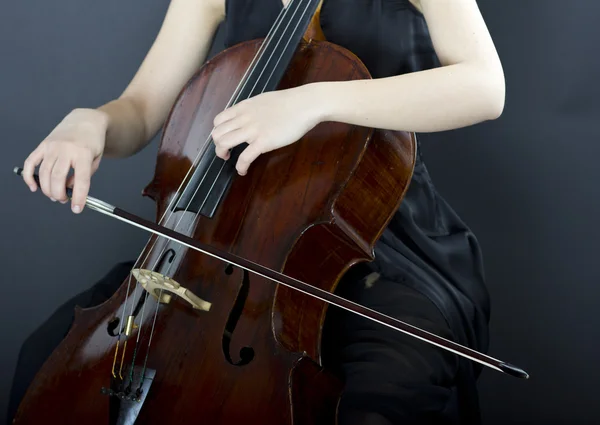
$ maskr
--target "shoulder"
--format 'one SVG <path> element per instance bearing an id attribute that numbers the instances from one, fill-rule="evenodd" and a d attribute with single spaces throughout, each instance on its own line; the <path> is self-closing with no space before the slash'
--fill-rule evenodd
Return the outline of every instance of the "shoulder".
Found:
<path id="1" fill-rule="evenodd" d="M 408 0 L 409 3 L 416 9 L 421 13 L 423 13 L 420 0 Z"/>
<path id="2" fill-rule="evenodd" d="M 222 19 L 225 16 L 227 0 L 191 0 L 197 3 L 201 5 L 206 10 L 211 12 Z M 183 0 L 189 2 L 190 0 Z M 171 0 L 174 1 L 176 0 Z"/>
<path id="3" fill-rule="evenodd" d="M 469 61 L 484 62 L 493 66 L 495 70 L 499 70 L 499 59 L 489 31 L 477 4 L 477 0 L 453 0 L 449 1 L 431 0 L 408 0 L 421 10 L 428 27 L 435 48 L 442 63 L 446 65 Z"/>
<path id="4" fill-rule="evenodd" d="M 169 0 L 169 10 L 180 10 L 191 14 L 191 16 L 196 16 L 200 15 L 214 17 L 218 19 L 224 17 L 226 8 L 226 0 Z"/>
<path id="5" fill-rule="evenodd" d="M 418 11 L 424 15 L 441 11 L 449 8 L 453 9 L 458 8 L 462 9 L 466 11 L 475 9 L 478 10 L 477 0 L 454 0 L 450 1 L 430 0 L 406 0 Z"/>

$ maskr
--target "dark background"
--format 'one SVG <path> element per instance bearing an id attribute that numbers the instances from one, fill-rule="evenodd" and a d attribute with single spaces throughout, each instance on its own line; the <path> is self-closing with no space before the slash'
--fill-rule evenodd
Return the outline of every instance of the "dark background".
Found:
<path id="1" fill-rule="evenodd" d="M 595 123 L 600 109 L 595 101 L 600 94 L 596 79 L 600 73 L 597 21 L 599 2 L 552 0 L 478 1 L 504 64 L 507 86 L 506 108 L 500 119 L 462 130 L 420 136 L 426 160 L 439 191 L 476 232 L 482 245 L 493 304 L 490 355 L 525 367 L 532 375 L 526 382 L 486 369 L 481 377 L 480 392 L 486 424 L 585 424 L 597 422 L 600 347 L 597 314 L 600 295 L 597 250 L 600 208 L 598 183 L 599 132 Z M 0 302 L 3 349 L 0 354 L 0 413 L 3 417 L 19 345 L 55 308 L 99 279 L 115 262 L 136 258 L 149 236 L 142 231 L 89 210 L 79 216 L 72 214 L 67 206 L 53 203 L 39 193 L 33 194 L 11 172 L 73 107 L 95 107 L 119 95 L 132 77 L 156 35 L 169 2 L 165 0 L 59 0 L 21 0 L 0 5 L 0 128 L 3 140 L 0 164 L 3 236 L 0 240 L 0 264 L 3 276 L 3 293 Z M 92 183 L 91 195 L 152 220 L 155 205 L 139 194 L 153 174 L 158 137 L 143 153 L 125 160 L 104 160 Z"/>

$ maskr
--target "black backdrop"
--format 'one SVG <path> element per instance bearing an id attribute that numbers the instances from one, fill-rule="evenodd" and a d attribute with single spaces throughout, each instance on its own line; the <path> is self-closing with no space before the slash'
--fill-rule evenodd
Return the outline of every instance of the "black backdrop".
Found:
<path id="1" fill-rule="evenodd" d="M 527 368 L 532 380 L 520 381 L 486 369 L 479 384 L 485 423 L 576 424 L 597 423 L 594 418 L 600 399 L 598 393 L 600 346 L 596 312 L 599 299 L 596 220 L 600 214 L 598 183 L 599 131 L 594 122 L 600 108 L 595 101 L 600 91 L 595 80 L 600 73 L 597 21 L 600 6 L 597 2 L 553 0 L 478 1 L 503 61 L 507 84 L 506 108 L 501 119 L 456 131 L 421 136 L 425 158 L 439 190 L 471 226 L 482 243 L 493 304 L 491 355 Z M 3 274 L 3 295 L 0 299 L 3 349 L 0 354 L 0 412 L 4 412 L 19 345 L 59 304 L 91 285 L 116 262 L 137 257 L 147 238 L 145 233 L 91 211 L 79 216 L 37 194 L 32 195 L 11 172 L 71 108 L 82 106 L 95 106 L 118 96 L 135 71 L 156 34 L 169 1 L 165 0 L 64 0 L 49 2 L 42 0 L 3 1 L 0 10 L 0 126 L 3 141 L 0 162 L 3 236 L 0 240 L 0 263 Z M 148 149 L 130 160 L 104 161 L 92 184 L 92 195 L 148 218 L 153 218 L 153 204 L 139 194 L 152 175 L 158 138 Z"/>

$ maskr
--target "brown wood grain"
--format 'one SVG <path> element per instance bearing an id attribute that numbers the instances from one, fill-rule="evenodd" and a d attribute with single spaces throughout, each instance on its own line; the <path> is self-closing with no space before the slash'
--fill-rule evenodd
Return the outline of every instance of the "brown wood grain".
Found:
<path id="1" fill-rule="evenodd" d="M 212 305 L 209 312 L 193 310 L 179 298 L 159 307 L 151 296 L 146 305 L 143 321 L 128 341 L 126 360 L 132 363 L 136 338 L 140 336 L 135 362 L 157 371 L 136 424 L 178 423 L 187 424 L 304 424 L 333 423 L 341 385 L 320 364 L 320 338 L 327 309 L 324 303 L 250 273 L 247 280 L 247 297 L 231 339 L 229 353 L 234 364 L 243 346 L 254 349 L 254 358 L 246 365 L 231 364 L 223 350 L 223 335 L 244 281 L 244 271 L 234 267 L 232 274 L 226 272 L 226 263 L 180 246 L 168 275 Z M 332 292 L 343 274 L 354 262 L 371 260 L 374 244 L 400 203 L 409 183 L 416 154 L 413 134 L 372 129 L 327 121 L 317 126 L 296 143 L 258 157 L 245 177 L 236 177 L 212 220 L 181 211 L 171 215 L 161 224 L 192 236 L 197 240 Z M 18 411 L 14 424 L 111 424 L 109 397 L 101 393 L 101 388 L 110 386 L 112 365 L 117 338 L 107 332 L 108 323 L 131 310 L 131 288 L 127 279 L 110 300 L 95 308 L 77 311 L 72 329 L 37 374 Z M 154 177 L 143 193 L 156 201 L 158 222 L 195 159 L 207 142 L 215 116 L 225 107 L 261 42 L 257 40 L 232 47 L 213 58 L 183 87 L 164 128 Z M 279 88 L 291 87 L 312 82 L 371 78 L 356 56 L 333 44 L 314 41 L 301 44 Z M 152 269 L 165 250 L 176 245 L 152 236 L 143 252 L 143 267 Z M 156 322 L 150 346 L 150 328 L 156 311 Z"/>

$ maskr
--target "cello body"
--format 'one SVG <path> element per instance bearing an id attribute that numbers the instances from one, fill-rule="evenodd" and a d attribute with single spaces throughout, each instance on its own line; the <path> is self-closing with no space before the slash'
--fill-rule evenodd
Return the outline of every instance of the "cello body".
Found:
<path id="1" fill-rule="evenodd" d="M 328 304 L 232 265 L 152 235 L 141 255 L 138 267 L 163 273 L 211 305 L 209 311 L 195 309 L 179 297 L 163 299 L 140 288 L 130 277 L 109 300 L 94 308 L 77 310 L 71 330 L 41 368 L 20 405 L 13 424 L 162 424 L 166 423 L 228 425 L 240 424 L 334 424 L 342 382 L 328 372 L 321 362 L 321 336 Z M 416 155 L 415 139 L 411 133 L 378 130 L 335 122 L 322 122 L 295 143 L 257 157 L 244 177 L 235 176 L 211 216 L 170 208 L 198 153 L 203 151 L 212 130 L 214 117 L 224 109 L 263 41 L 253 40 L 231 47 L 208 61 L 182 89 L 164 126 L 154 175 L 143 194 L 156 201 L 156 220 L 202 242 L 332 292 L 345 272 L 355 263 L 373 260 L 373 246 L 399 205 L 411 179 Z M 283 89 L 314 82 L 371 78 L 366 68 L 352 53 L 332 43 L 314 40 L 300 43 L 278 87 Z M 119 330 L 132 311 L 136 318 L 125 350 L 122 339 L 117 348 Z M 129 384 L 144 371 L 148 382 L 140 393 Z"/>

